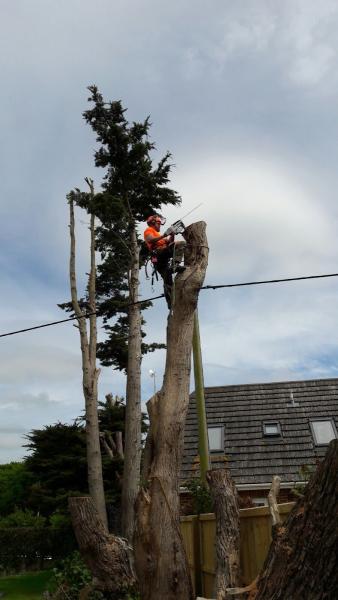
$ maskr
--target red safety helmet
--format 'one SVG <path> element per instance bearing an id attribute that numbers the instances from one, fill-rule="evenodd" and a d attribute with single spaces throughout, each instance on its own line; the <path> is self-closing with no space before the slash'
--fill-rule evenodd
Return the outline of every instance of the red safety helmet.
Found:
<path id="1" fill-rule="evenodd" d="M 157 214 L 153 215 L 151 215 L 151 216 L 147 218 L 147 224 L 150 226 L 156 223 L 157 222 L 161 224 L 162 226 L 166 223 L 166 219 L 161 215 Z"/>

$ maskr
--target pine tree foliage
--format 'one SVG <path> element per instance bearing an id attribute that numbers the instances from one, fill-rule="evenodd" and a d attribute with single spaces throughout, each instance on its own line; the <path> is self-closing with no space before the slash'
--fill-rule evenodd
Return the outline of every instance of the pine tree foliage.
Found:
<path id="1" fill-rule="evenodd" d="M 96 86 L 89 86 L 90 95 L 88 99 L 92 106 L 82 115 L 96 134 L 99 146 L 94 155 L 96 166 L 106 169 L 101 190 L 92 200 L 89 195 L 77 189 L 71 193 L 76 204 L 95 214 L 99 218 L 100 224 L 97 229 L 96 244 L 102 260 L 98 267 L 97 288 L 98 304 L 98 312 L 102 316 L 107 337 L 105 342 L 98 344 L 98 357 L 103 365 L 122 370 L 126 369 L 127 352 L 129 287 L 128 274 L 131 259 L 130 244 L 130 235 L 136 228 L 139 221 L 143 222 L 150 215 L 161 210 L 163 206 L 180 204 L 180 196 L 168 185 L 172 165 L 170 161 L 171 156 L 168 151 L 154 166 L 152 157 L 156 149 L 149 137 L 151 124 L 148 116 L 143 122 L 127 122 L 125 111 L 120 100 L 106 103 Z M 142 342 L 142 354 L 166 347 L 162 344 L 149 344 Z M 142 311 L 152 304 L 142 304 Z M 143 240 L 139 239 L 140 246 Z M 110 321 L 115 318 L 114 324 Z"/>

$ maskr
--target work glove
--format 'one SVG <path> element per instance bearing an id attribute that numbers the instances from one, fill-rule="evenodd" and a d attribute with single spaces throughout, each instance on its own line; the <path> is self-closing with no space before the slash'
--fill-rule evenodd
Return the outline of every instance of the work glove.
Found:
<path id="1" fill-rule="evenodd" d="M 169 236 L 175 234 L 175 231 L 173 227 L 169 227 L 164 233 L 164 236 Z"/>

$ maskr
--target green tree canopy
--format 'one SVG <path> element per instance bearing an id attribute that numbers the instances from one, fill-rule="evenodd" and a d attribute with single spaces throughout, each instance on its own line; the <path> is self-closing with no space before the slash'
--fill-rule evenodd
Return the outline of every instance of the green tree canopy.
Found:
<path id="1" fill-rule="evenodd" d="M 90 194 L 76 189 L 70 193 L 76 204 L 99 217 L 100 224 L 97 229 L 97 249 L 101 254 L 102 262 L 98 266 L 97 289 L 98 300 L 97 307 L 99 313 L 103 318 L 107 339 L 98 345 L 98 357 L 103 365 L 125 371 L 127 358 L 129 284 L 128 273 L 131 261 L 131 246 L 130 241 L 132 232 L 137 232 L 137 223 L 145 221 L 147 217 L 159 211 L 168 204 L 177 205 L 181 200 L 176 191 L 168 186 L 172 165 L 169 151 L 155 165 L 153 159 L 156 149 L 149 136 L 151 125 L 149 116 L 142 122 L 128 122 L 121 101 L 105 102 L 97 87 L 89 86 L 90 95 L 88 99 L 92 106 L 83 115 L 86 121 L 93 129 L 99 146 L 94 155 L 96 166 L 106 169 L 101 190 L 92 198 Z M 142 354 L 149 352 L 165 345 L 149 344 L 142 342 Z M 142 310 L 148 308 L 151 303 L 143 303 Z M 139 238 L 140 246 L 143 240 Z M 110 321 L 115 318 L 114 324 Z"/>
<path id="2" fill-rule="evenodd" d="M 31 475 L 24 462 L 11 462 L 11 463 L 0 465 L 0 516 L 6 516 L 18 509 L 24 509 L 27 505 L 27 490 L 32 481 Z"/>

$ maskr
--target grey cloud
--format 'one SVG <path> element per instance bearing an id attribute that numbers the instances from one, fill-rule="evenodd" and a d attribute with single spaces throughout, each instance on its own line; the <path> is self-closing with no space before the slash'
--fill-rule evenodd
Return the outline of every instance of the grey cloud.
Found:
<path id="1" fill-rule="evenodd" d="M 55 403 L 46 392 L 43 392 L 36 394 L 22 392 L 21 394 L 13 390 L 2 389 L 0 392 L 0 411 L 18 411 L 23 409 L 26 411 L 34 410 L 44 408 L 45 410 L 48 406 L 56 404 Z"/>
<path id="2" fill-rule="evenodd" d="M 22 341 L 19 347 L 13 343 L 0 345 L 0 380 L 2 384 L 11 384 L 15 383 L 19 385 L 29 381 L 31 384 L 36 383 L 55 382 L 69 380 L 78 378 L 81 367 L 80 356 L 80 349 L 77 355 L 75 348 L 72 353 L 66 349 L 59 348 L 54 346 L 47 346 L 43 344 L 29 342 L 27 336 L 27 343 Z"/>
<path id="3" fill-rule="evenodd" d="M 25 432 L 25 430 L 23 427 L 19 426 L 12 426 L 14 427 L 9 426 L 1 427 L 0 425 L 0 436 L 3 434 L 20 434 Z"/>
<path id="4" fill-rule="evenodd" d="M 7 451 L 10 450 L 14 450 L 15 451 L 23 442 L 23 436 L 21 435 L 16 434 L 12 433 L 1 433 L 0 436 L 0 451 L 3 450 Z M 1 458 L 1 453 L 0 456 Z"/>
<path id="5" fill-rule="evenodd" d="M 86 85 L 95 82 L 108 98 L 121 98 L 131 119 L 141 119 L 150 113 L 158 151 L 155 158 L 169 147 L 176 165 L 173 182 L 185 200 L 182 209 L 166 211 L 172 222 L 202 200 L 205 205 L 187 220 L 207 219 L 210 248 L 208 283 L 336 270 L 338 248 L 335 234 L 337 215 L 336 190 L 337 125 L 336 121 L 338 8 L 335 1 L 287 0 L 283 2 L 214 0 L 211 7 L 201 0 L 178 0 L 170 3 L 100 0 L 98 5 L 86 0 L 50 2 L 17 0 L 2 7 L 0 58 L 3 91 L 0 110 L 2 183 L 0 214 L 3 226 L 0 248 L 2 280 L 0 332 L 63 317 L 55 305 L 69 297 L 68 274 L 68 218 L 65 195 L 73 186 L 83 186 L 83 176 L 93 176 L 98 186 L 103 173 L 93 167 L 94 137 L 80 115 L 86 107 Z M 323 282 L 317 286 L 297 284 L 280 290 L 204 292 L 199 299 L 206 384 L 303 377 L 335 372 L 336 346 L 331 332 L 336 328 L 336 288 Z M 2 383 L 0 410 L 2 428 L 22 419 L 28 430 L 63 418 L 72 419 L 83 410 L 78 332 L 68 325 L 0 341 L 0 379 Z M 145 314 L 149 340 L 163 341 L 167 310 L 161 301 Z M 143 364 L 143 397 L 150 396 L 153 384 L 146 371 L 155 368 L 160 386 L 164 365 L 164 351 L 145 357 Z M 83 290 L 88 263 L 87 228 L 78 222 L 78 283 Z M 124 393 L 124 377 L 107 369 L 100 378 L 100 393 Z M 11 452 L 0 451 L 0 460 L 19 455 Z M 152 294 L 146 281 L 141 285 L 145 297 Z"/>

